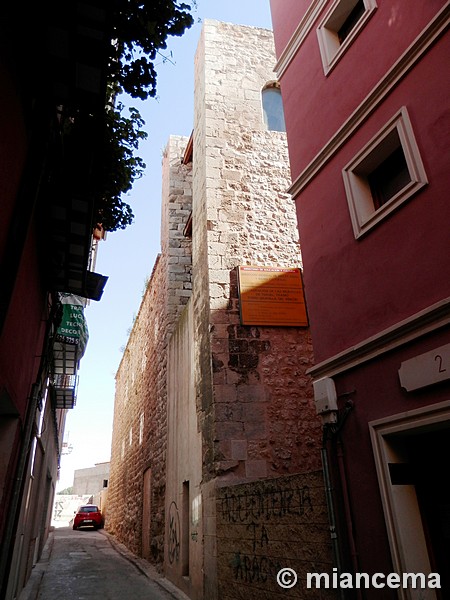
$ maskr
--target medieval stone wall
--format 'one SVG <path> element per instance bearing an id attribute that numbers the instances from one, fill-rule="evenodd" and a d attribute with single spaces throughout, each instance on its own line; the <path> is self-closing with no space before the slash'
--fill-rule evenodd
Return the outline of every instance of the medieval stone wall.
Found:
<path id="1" fill-rule="evenodd" d="M 313 360 L 309 329 L 296 327 L 243 326 L 240 321 L 237 266 L 300 267 L 301 259 L 294 204 L 285 191 L 290 185 L 286 137 L 282 132 L 268 131 L 263 118 L 261 91 L 274 77 L 275 56 L 271 31 L 206 20 L 196 55 L 192 170 L 181 162 L 187 139 L 171 138 L 163 163 L 162 251 L 148 286 L 117 375 L 117 384 L 107 528 L 133 551 L 159 563 L 166 545 L 166 575 L 194 599 L 222 600 L 224 591 L 244 584 L 246 598 L 260 597 L 261 588 L 273 590 L 273 572 L 250 566 L 248 561 L 279 565 L 289 556 L 285 535 L 290 522 L 295 524 L 294 537 L 310 533 L 303 508 L 308 486 L 318 537 L 315 551 L 311 543 L 308 553 L 327 564 L 329 549 L 321 481 L 319 477 L 321 426 L 315 413 L 311 381 L 306 373 Z M 288 511 L 278 522 L 230 521 L 227 497 L 268 497 L 270 503 L 276 485 L 289 500 Z M 264 554 L 255 559 L 249 530 L 259 528 L 264 544 Z M 192 242 L 182 235 L 192 203 Z M 166 477 L 166 455 L 171 466 L 170 477 Z M 139 436 L 141 421 L 143 425 L 143 440 Z"/>
<path id="2" fill-rule="evenodd" d="M 261 89 L 273 79 L 274 52 L 272 32 L 250 27 L 242 27 L 206 20 L 198 52 L 195 109 L 193 236 L 194 300 L 199 308 L 197 312 L 198 333 L 201 338 L 197 389 L 201 399 L 199 406 L 208 460 L 204 465 L 206 477 L 221 476 L 228 480 L 238 480 L 320 468 L 319 456 L 310 451 L 310 442 L 320 436 L 320 423 L 315 414 L 310 381 L 305 372 L 312 364 L 312 349 L 308 329 L 272 327 L 246 327 L 240 325 L 236 267 L 240 265 L 269 266 L 301 266 L 301 259 L 294 204 L 285 192 L 290 182 L 286 137 L 284 133 L 267 131 L 262 115 Z M 213 378 L 212 388 L 206 380 L 211 379 L 211 369 Z M 209 323 L 205 327 L 205 313 Z"/>
<path id="3" fill-rule="evenodd" d="M 160 564 L 164 555 L 164 519 L 166 451 L 167 339 L 191 294 L 191 241 L 183 235 L 184 226 L 190 213 L 192 201 L 191 182 L 191 167 L 180 162 L 188 139 L 181 137 L 172 137 L 167 147 L 163 159 L 162 220 L 162 251 L 156 262 L 146 289 L 116 376 L 116 388 L 111 465 L 106 528 L 132 551 Z M 144 475 L 148 469 L 151 473 L 149 489 L 144 490 Z M 151 514 L 143 514 L 144 504 Z M 143 531 L 143 522 L 148 531 Z"/>
<path id="4" fill-rule="evenodd" d="M 217 488 L 274 478 L 284 474 L 305 473 L 320 468 L 320 422 L 315 413 L 311 382 L 305 371 L 314 363 L 308 328 L 245 326 L 240 324 L 237 267 L 241 265 L 276 267 L 301 267 L 301 259 L 294 202 L 285 192 L 290 184 L 286 136 L 282 132 L 268 131 L 264 122 L 261 97 L 262 89 L 273 81 L 275 58 L 271 31 L 206 20 L 196 56 L 193 205 L 193 294 L 196 341 L 196 388 L 199 425 L 203 436 L 203 492 L 205 597 L 216 598 L 226 572 L 218 567 L 226 559 L 217 529 Z"/>

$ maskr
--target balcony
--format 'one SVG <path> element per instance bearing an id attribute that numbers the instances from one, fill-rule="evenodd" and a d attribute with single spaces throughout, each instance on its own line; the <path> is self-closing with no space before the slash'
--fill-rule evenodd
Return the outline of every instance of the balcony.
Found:
<path id="1" fill-rule="evenodd" d="M 69 409 L 74 408 L 76 399 L 77 375 L 80 360 L 84 353 L 88 339 L 88 330 L 84 315 L 84 309 L 81 298 L 65 293 L 61 298 L 62 304 L 62 314 L 60 323 L 55 333 L 53 348 L 50 388 L 54 407 L 60 409 Z"/>
<path id="2" fill-rule="evenodd" d="M 57 374 L 59 375 L 54 375 L 51 384 L 51 391 L 54 407 L 58 409 L 70 409 L 74 408 L 76 402 L 76 398 L 78 379 L 77 375 Z"/>

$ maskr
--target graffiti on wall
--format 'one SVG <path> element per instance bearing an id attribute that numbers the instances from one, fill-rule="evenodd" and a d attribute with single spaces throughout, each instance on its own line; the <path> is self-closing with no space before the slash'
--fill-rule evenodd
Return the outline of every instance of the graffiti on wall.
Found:
<path id="1" fill-rule="evenodd" d="M 73 518 L 76 511 L 80 505 L 92 502 L 92 495 L 76 495 L 56 494 L 54 500 L 52 520 L 52 524 L 64 522 L 65 524 L 69 524 Z"/>
<path id="2" fill-rule="evenodd" d="M 180 555 L 180 521 L 178 509 L 176 504 L 173 500 L 170 505 L 168 518 L 169 520 L 168 553 L 170 565 L 179 561 Z"/>
<path id="3" fill-rule="evenodd" d="M 270 540 L 269 531 L 276 522 L 291 517 L 302 517 L 314 512 L 309 485 L 295 486 L 271 485 L 254 490 L 250 493 L 240 492 L 226 492 L 221 501 L 221 511 L 223 519 L 229 523 L 245 525 L 245 546 L 235 550 L 230 563 L 234 579 L 248 583 L 266 583 L 269 577 L 274 577 L 281 567 L 279 559 L 270 558 Z M 275 532 L 275 538 L 280 537 Z"/>
<path id="4" fill-rule="evenodd" d="M 252 548 L 251 554 L 246 554 L 239 551 L 235 552 L 231 563 L 234 579 L 251 583 L 255 581 L 259 583 L 265 583 L 268 577 L 272 574 L 276 575 L 280 567 L 278 561 L 275 562 L 266 556 L 265 552 L 269 546 L 269 539 L 268 528 L 263 524 L 253 522 L 246 524 L 246 528 Z"/>
<path id="5" fill-rule="evenodd" d="M 218 498 L 218 549 L 220 586 L 224 600 L 231 599 L 238 588 L 232 587 L 244 585 L 255 586 L 259 590 L 266 589 L 266 594 L 272 595 L 280 590 L 276 583 L 276 576 L 280 569 L 287 566 L 298 568 L 300 572 L 317 559 L 325 565 L 329 563 L 329 537 L 326 507 L 323 490 L 323 480 L 320 472 L 301 475 L 289 476 L 268 482 L 256 482 L 222 488 Z M 295 595 L 303 593 L 300 588 L 291 592 Z"/>
<path id="6" fill-rule="evenodd" d="M 233 576 L 235 580 L 247 583 L 266 583 L 269 577 L 274 579 L 281 567 L 280 561 L 271 559 L 265 555 L 253 555 L 243 554 L 240 552 L 236 552 L 231 562 L 231 566 L 233 570 Z"/>
<path id="7" fill-rule="evenodd" d="M 249 494 L 241 493 L 227 493 L 222 499 L 222 513 L 225 519 L 233 523 L 258 522 L 263 519 L 267 521 L 288 516 L 303 516 L 313 511 L 313 507 L 311 499 L 309 486 L 305 485 L 300 487 L 286 488 L 279 486 L 272 486 L 265 490 L 259 490 Z"/>

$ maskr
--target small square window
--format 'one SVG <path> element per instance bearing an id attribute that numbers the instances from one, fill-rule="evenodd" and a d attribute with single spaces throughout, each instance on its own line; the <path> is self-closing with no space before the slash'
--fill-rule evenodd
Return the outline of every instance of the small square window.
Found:
<path id="1" fill-rule="evenodd" d="M 357 0 L 356 5 L 352 8 L 342 24 L 337 31 L 338 39 L 340 44 L 342 45 L 363 15 L 365 14 L 366 8 L 363 0 Z"/>
<path id="2" fill-rule="evenodd" d="M 356 238 L 360 237 L 402 204 L 428 183 L 426 175 L 406 108 L 404 106 L 386 125 L 358 154 L 343 170 L 343 178 L 353 227 Z"/>
<path id="3" fill-rule="evenodd" d="M 336 0 L 332 5 L 319 26 L 317 31 L 321 55 L 325 74 L 327 74 L 334 66 L 352 42 L 371 16 L 377 7 L 376 0 Z"/>
<path id="4" fill-rule="evenodd" d="M 411 180 L 406 160 L 400 140 L 398 138 L 398 145 L 387 157 L 383 159 L 379 166 L 369 173 L 367 177 L 371 192 L 375 208 L 378 209 L 387 202 L 405 187 Z"/>

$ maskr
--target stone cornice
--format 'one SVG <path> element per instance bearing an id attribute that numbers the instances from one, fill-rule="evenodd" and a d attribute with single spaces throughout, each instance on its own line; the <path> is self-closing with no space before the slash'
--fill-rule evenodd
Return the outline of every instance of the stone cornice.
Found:
<path id="1" fill-rule="evenodd" d="M 326 164 L 355 132 L 389 93 L 394 89 L 403 78 L 425 54 L 432 44 L 444 34 L 448 27 L 450 21 L 449 10 L 450 2 L 447 2 L 443 8 L 436 14 L 434 18 L 414 41 L 373 89 L 309 164 L 300 174 L 287 191 L 295 197 L 306 187 Z"/>
<path id="2" fill-rule="evenodd" d="M 280 79 L 286 70 L 300 48 L 313 26 L 318 16 L 326 4 L 328 0 L 314 0 L 309 7 L 296 29 L 282 53 L 274 69 L 277 74 L 278 79 Z"/>
<path id="3" fill-rule="evenodd" d="M 309 369 L 307 373 L 315 378 L 330 377 L 346 371 L 396 348 L 443 327 L 450 325 L 450 297 L 439 302 L 386 329 L 367 339 L 331 357 Z"/>

